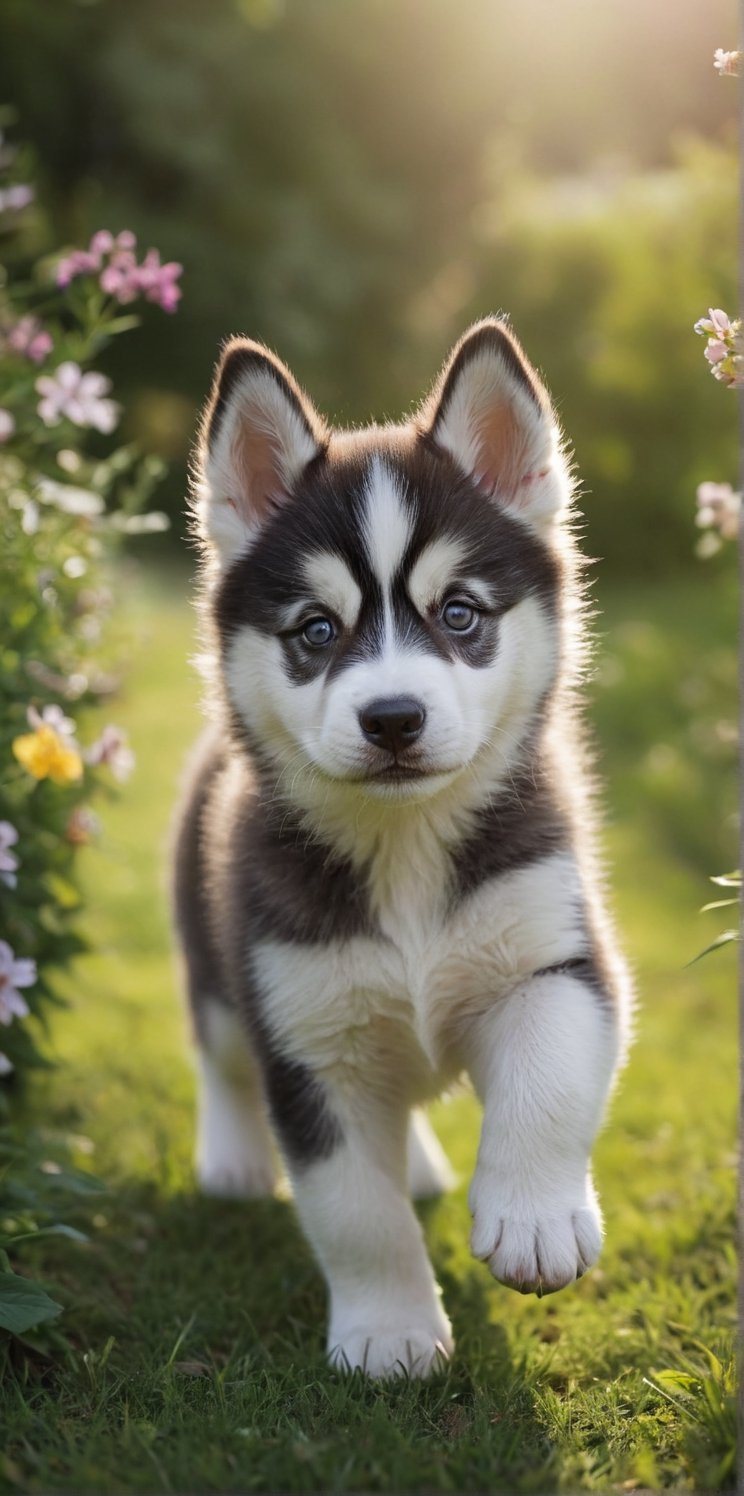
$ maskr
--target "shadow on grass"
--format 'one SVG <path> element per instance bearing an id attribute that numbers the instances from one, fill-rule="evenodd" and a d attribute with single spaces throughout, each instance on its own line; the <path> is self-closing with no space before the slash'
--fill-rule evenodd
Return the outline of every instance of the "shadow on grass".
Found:
<path id="1" fill-rule="evenodd" d="M 435 1257 L 459 1344 L 454 1363 L 425 1384 L 404 1378 L 383 1385 L 331 1372 L 324 1360 L 325 1289 L 289 1201 L 223 1202 L 185 1193 L 163 1199 L 154 1185 L 126 1187 L 108 1197 L 89 1247 L 50 1242 L 44 1266 L 64 1288 L 67 1311 L 63 1323 L 75 1349 L 65 1362 L 49 1368 L 43 1380 L 65 1442 L 62 1470 L 49 1488 L 89 1490 L 104 1481 L 111 1491 L 143 1489 L 157 1469 L 158 1488 L 218 1490 L 549 1490 L 557 1484 L 556 1454 L 535 1411 L 535 1375 L 513 1359 L 506 1330 L 488 1322 L 488 1280 L 477 1269 L 461 1278 Z"/>

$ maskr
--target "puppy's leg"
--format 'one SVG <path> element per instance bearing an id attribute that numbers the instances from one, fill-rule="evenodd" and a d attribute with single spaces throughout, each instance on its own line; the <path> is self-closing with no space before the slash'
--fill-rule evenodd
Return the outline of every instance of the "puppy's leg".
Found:
<path id="1" fill-rule="evenodd" d="M 199 1184 L 205 1193 L 222 1197 L 253 1198 L 272 1195 L 277 1179 L 275 1156 L 261 1074 L 244 1027 L 232 1010 L 223 1004 L 212 1001 L 202 1004 L 200 1015 L 200 1040 L 197 1045 L 198 1109 L 196 1168 Z"/>
<path id="2" fill-rule="evenodd" d="M 550 1292 L 570 1284 L 595 1262 L 601 1247 L 602 1221 L 589 1170 L 589 1156 L 618 1058 L 618 1029 L 610 1002 L 589 981 L 558 971 L 536 976 L 500 1000 L 476 1022 L 468 1038 L 468 1067 L 485 1107 L 477 1165 L 469 1195 L 474 1221 L 470 1246 L 475 1256 L 486 1261 L 497 1280 L 522 1291 Z"/>
<path id="3" fill-rule="evenodd" d="M 409 1123 L 407 1149 L 408 1188 L 413 1199 L 425 1199 L 440 1195 L 454 1186 L 455 1176 L 443 1148 L 425 1114 L 417 1109 L 412 1112 Z"/>
<path id="4" fill-rule="evenodd" d="M 406 1193 L 406 1112 L 394 1115 L 377 1097 L 360 1107 L 357 1095 L 353 1119 L 315 1080 L 309 1083 L 294 1066 L 292 1095 L 273 1113 L 289 1160 L 293 1191 L 301 1222 L 325 1275 L 331 1300 L 327 1348 L 331 1363 L 345 1372 L 359 1368 L 372 1377 L 427 1376 L 448 1358 L 452 1348 L 451 1330 L 424 1246 L 421 1228 Z M 299 1104 L 297 1085 L 306 1089 Z"/>

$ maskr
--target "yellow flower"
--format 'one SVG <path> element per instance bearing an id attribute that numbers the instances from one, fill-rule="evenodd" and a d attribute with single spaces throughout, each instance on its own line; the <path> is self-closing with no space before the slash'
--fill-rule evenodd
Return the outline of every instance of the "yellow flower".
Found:
<path id="1" fill-rule="evenodd" d="M 37 779 L 50 778 L 57 784 L 66 785 L 79 780 L 83 772 L 82 760 L 78 752 L 66 745 L 61 737 L 47 724 L 41 724 L 33 732 L 16 738 L 11 745 L 14 755 L 24 768 Z"/>

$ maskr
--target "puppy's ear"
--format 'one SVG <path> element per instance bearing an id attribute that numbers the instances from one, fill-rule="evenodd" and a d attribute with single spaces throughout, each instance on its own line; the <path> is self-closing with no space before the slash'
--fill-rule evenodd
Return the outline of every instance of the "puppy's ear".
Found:
<path id="1" fill-rule="evenodd" d="M 568 483 L 559 448 L 558 433 L 548 394 L 511 331 L 495 317 L 473 325 L 456 346 L 419 417 L 419 430 L 439 448 L 449 453 L 480 490 L 538 527 L 548 524 L 568 498 Z"/>
<path id="2" fill-rule="evenodd" d="M 199 533 L 213 545 L 224 564 L 245 550 L 269 515 L 289 498 L 304 469 L 323 451 L 328 438 L 322 421 L 285 366 L 263 346 L 246 339 L 233 339 L 227 344 L 218 365 L 201 432 L 201 471 L 196 500 Z"/>

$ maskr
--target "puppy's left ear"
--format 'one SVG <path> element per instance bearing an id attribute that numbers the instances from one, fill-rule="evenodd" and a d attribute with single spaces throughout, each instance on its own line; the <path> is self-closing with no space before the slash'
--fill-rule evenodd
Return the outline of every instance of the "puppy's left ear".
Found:
<path id="1" fill-rule="evenodd" d="M 567 502 L 569 486 L 559 444 L 559 434 L 547 392 L 510 329 L 494 317 L 474 325 L 457 344 L 418 419 L 419 431 L 448 454 L 483 493 L 513 510 L 518 516 L 543 529 Z"/>
<path id="2" fill-rule="evenodd" d="M 325 425 L 285 365 L 263 345 L 239 337 L 228 342 L 216 370 L 211 396 L 203 418 L 201 435 L 200 476 L 196 486 L 197 527 L 221 566 L 228 564 L 247 549 L 273 513 L 292 498 L 303 472 L 324 450 L 328 439 Z"/>

